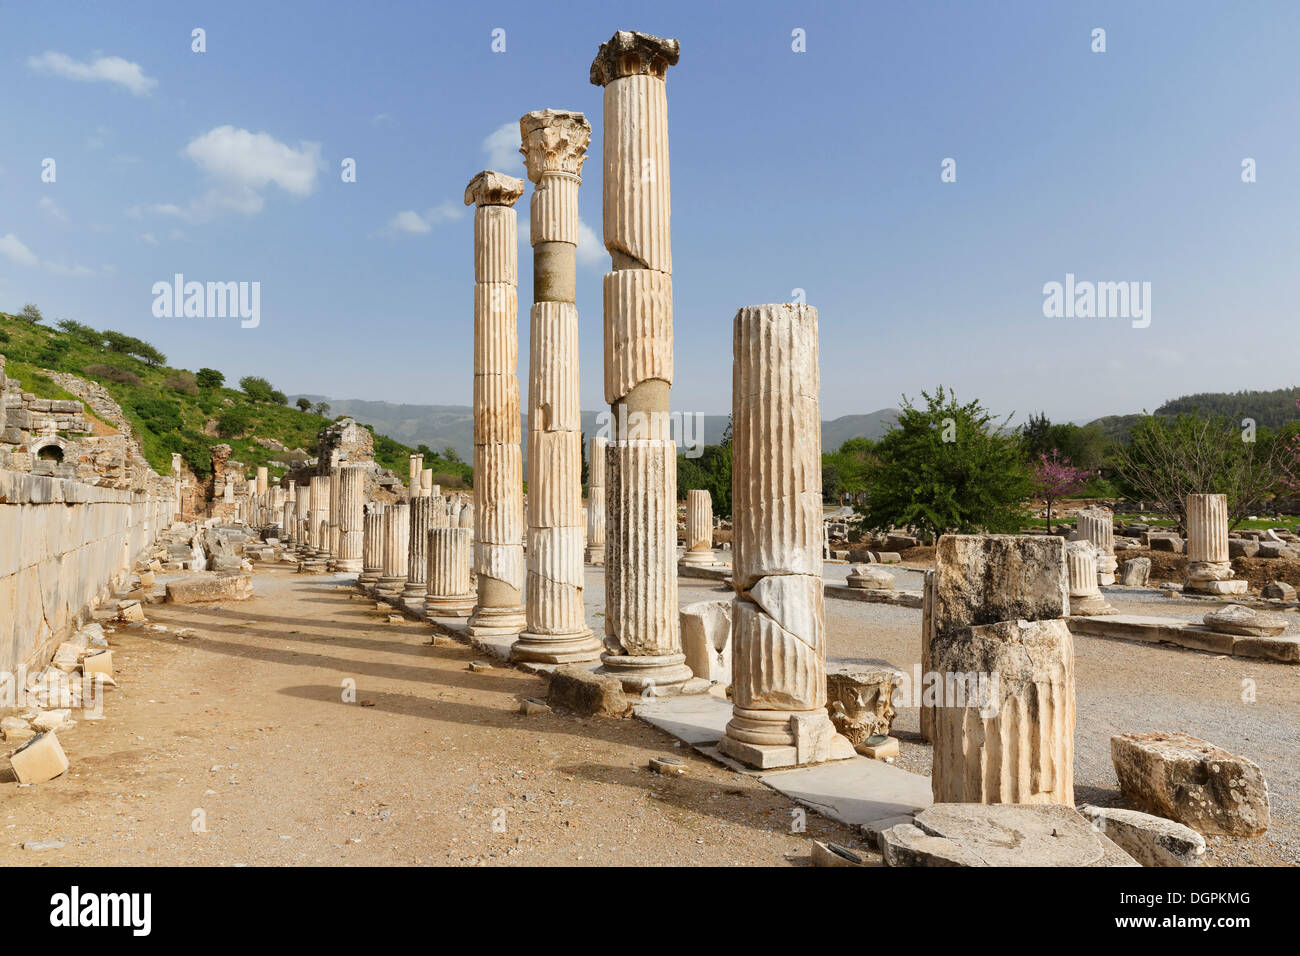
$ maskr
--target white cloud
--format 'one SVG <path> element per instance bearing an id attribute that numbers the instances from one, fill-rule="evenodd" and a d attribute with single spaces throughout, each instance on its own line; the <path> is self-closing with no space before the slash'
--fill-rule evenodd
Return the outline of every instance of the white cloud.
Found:
<path id="1" fill-rule="evenodd" d="M 39 260 L 14 234 L 10 233 L 0 237 L 0 254 L 2 254 L 17 264 L 31 267 L 39 264 Z"/>
<path id="2" fill-rule="evenodd" d="M 376 127 L 393 122 L 393 118 L 389 113 L 381 112 L 373 117 L 371 121 L 372 125 Z"/>
<path id="3" fill-rule="evenodd" d="M 138 97 L 146 95 L 157 86 L 157 80 L 145 75 L 140 65 L 117 56 L 101 57 L 89 62 L 78 61 L 62 53 L 49 51 L 39 56 L 30 56 L 27 61 L 28 67 L 37 72 L 74 80 L 90 82 L 107 82 L 122 86 Z"/>
<path id="4" fill-rule="evenodd" d="M 64 212 L 59 208 L 57 203 L 52 197 L 44 196 L 38 202 L 39 208 L 48 215 L 60 221 L 67 222 L 68 218 Z"/>
<path id="5" fill-rule="evenodd" d="M 523 162 L 523 157 L 519 151 L 521 144 L 518 121 L 505 123 L 482 141 L 482 148 L 487 156 L 487 164 L 489 169 L 513 174 Z"/>
<path id="6" fill-rule="evenodd" d="M 607 254 L 602 240 L 588 223 L 580 218 L 578 242 L 575 257 L 578 265 L 587 266 L 598 266 L 607 263 Z"/>
<path id="7" fill-rule="evenodd" d="M 383 230 L 388 234 L 422 235 L 431 232 L 434 227 L 440 224 L 457 220 L 465 215 L 465 209 L 449 200 L 422 213 L 412 210 L 404 210 L 394 215 Z"/>
<path id="8" fill-rule="evenodd" d="M 154 234 L 150 232 L 141 234 L 140 239 L 144 242 L 151 245 L 158 245 L 158 240 Z"/>
<path id="9" fill-rule="evenodd" d="M 109 275 L 115 271 L 112 266 L 103 266 L 99 270 L 77 264 L 69 265 L 63 262 L 43 261 L 13 234 L 10 233 L 0 237 L 0 254 L 6 257 L 17 264 L 28 267 L 42 267 L 54 274 L 65 276 L 81 277 L 102 274 Z"/>
<path id="10" fill-rule="evenodd" d="M 292 195 L 306 197 L 314 191 L 323 162 L 320 143 L 303 141 L 293 148 L 264 132 L 255 133 L 228 125 L 215 128 L 193 139 L 182 152 L 214 183 L 206 193 L 184 204 L 170 203 L 154 204 L 147 209 L 153 213 L 198 223 L 231 213 L 249 216 L 259 213 L 264 205 L 263 191 L 273 185 Z M 131 207 L 126 214 L 137 219 L 140 207 Z"/>

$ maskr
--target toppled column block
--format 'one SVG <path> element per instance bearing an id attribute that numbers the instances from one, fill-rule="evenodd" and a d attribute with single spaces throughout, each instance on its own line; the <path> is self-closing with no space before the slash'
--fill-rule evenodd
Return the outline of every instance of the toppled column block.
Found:
<path id="1" fill-rule="evenodd" d="M 1125 802 L 1132 808 L 1180 822 L 1204 834 L 1256 836 L 1267 831 L 1270 820 L 1268 789 L 1262 770 L 1250 760 L 1232 754 L 1208 742 L 1183 733 L 1129 734 L 1114 735 L 1111 739 L 1112 758 Z"/>
<path id="2" fill-rule="evenodd" d="M 69 767 L 69 762 L 54 732 L 46 732 L 37 735 L 21 747 L 10 756 L 10 762 L 18 782 L 25 784 L 46 782 L 65 773 Z"/>
<path id="3" fill-rule="evenodd" d="M 893 590 L 895 586 L 895 577 L 893 573 L 875 564 L 857 564 L 852 566 L 846 580 L 847 585 L 852 588 L 874 590 Z"/>

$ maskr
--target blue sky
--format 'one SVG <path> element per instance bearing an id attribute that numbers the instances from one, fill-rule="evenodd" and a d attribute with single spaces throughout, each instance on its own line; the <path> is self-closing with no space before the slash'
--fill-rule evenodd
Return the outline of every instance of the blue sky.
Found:
<path id="1" fill-rule="evenodd" d="M 1291 386 L 1296 380 L 1295 270 L 1300 249 L 1300 5 L 1293 3 L 635 3 L 480 4 L 0 4 L 0 309 L 38 303 L 50 321 L 66 317 L 148 339 L 178 365 L 265 376 L 284 391 L 441 405 L 471 401 L 472 217 L 461 201 L 471 175 L 508 157 L 507 173 L 524 174 L 501 129 L 535 108 L 581 109 L 595 130 L 579 207 L 594 240 L 600 233 L 601 92 L 586 79 L 596 47 L 620 27 L 679 38 L 682 61 L 668 72 L 676 334 L 675 409 L 725 414 L 730 408 L 731 319 L 739 305 L 788 300 L 798 287 L 820 311 L 823 417 L 875 410 L 942 382 L 1002 413 L 1045 410 L 1058 421 L 1137 410 L 1187 392 Z M 234 319 L 154 318 L 152 285 L 180 271 L 188 280 L 261 282 L 261 326 L 242 330 Z M 1151 325 L 1139 329 L 1123 318 L 1044 318 L 1042 286 L 1070 272 L 1082 280 L 1151 282 Z M 609 259 L 595 242 L 578 256 L 584 408 L 601 409 L 601 278 Z M 527 245 L 521 246 L 521 381 L 525 384 L 531 269 Z M 356 159 L 357 183 L 340 181 L 343 158 Z M 206 30 L 206 53 L 191 52 L 192 28 Z M 942 160 L 956 160 L 957 182 L 940 182 Z M 1242 183 L 1241 162 L 1254 158 L 1258 182 Z M 506 30 L 506 53 L 491 52 L 493 29 Z M 1095 27 L 1106 29 L 1106 53 L 1091 52 Z M 56 160 L 56 182 L 40 180 L 45 157 Z M 791 50 L 794 29 L 806 31 L 806 53 Z M 527 232 L 527 196 L 517 205 Z"/>

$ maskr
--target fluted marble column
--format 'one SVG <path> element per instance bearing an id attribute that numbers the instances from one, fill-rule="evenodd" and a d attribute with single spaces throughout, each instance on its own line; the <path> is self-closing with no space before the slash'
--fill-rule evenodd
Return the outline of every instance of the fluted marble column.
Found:
<path id="1" fill-rule="evenodd" d="M 713 536 L 713 513 L 710 493 L 706 490 L 693 489 L 687 492 L 685 527 L 685 549 L 679 563 L 684 566 L 713 566 L 718 562 L 712 546 Z"/>
<path id="2" fill-rule="evenodd" d="M 408 569 L 409 545 L 410 507 L 406 502 L 398 502 L 387 507 L 384 514 L 383 567 L 382 574 L 376 585 L 380 593 L 390 599 L 397 599 L 406 585 Z"/>
<path id="3" fill-rule="evenodd" d="M 1092 616 L 1107 615 L 1116 613 L 1101 594 L 1098 582 L 1098 549 L 1088 540 L 1076 540 L 1066 544 L 1066 559 L 1069 581 L 1069 595 L 1070 613 L 1075 615 Z"/>
<path id="4" fill-rule="evenodd" d="M 428 497 L 432 495 L 434 487 L 433 480 L 433 470 L 430 468 L 423 468 L 420 477 L 420 492 L 421 496 Z"/>
<path id="5" fill-rule="evenodd" d="M 521 415 L 517 368 L 517 220 L 513 206 L 525 188 L 522 180 L 486 170 L 475 176 L 466 188 L 465 205 L 476 205 L 474 231 L 475 292 L 474 297 L 474 497 L 474 566 L 477 576 L 477 602 L 466 629 L 473 636 L 507 636 L 517 634 L 526 623 L 522 599 L 524 583 Z"/>
<path id="6" fill-rule="evenodd" d="M 311 482 L 308 478 L 308 482 L 297 487 L 296 503 L 294 519 L 295 535 L 295 554 L 300 558 L 305 556 L 308 552 L 310 536 L 309 531 L 309 518 L 311 511 Z"/>
<path id="7" fill-rule="evenodd" d="M 283 504 L 281 520 L 281 538 L 286 550 L 292 549 L 296 543 L 296 487 L 295 483 L 289 483 L 286 490 L 286 494 Z"/>
<path id="8" fill-rule="evenodd" d="M 597 660 L 602 643 L 585 624 L 581 474 L 582 449 L 577 308 L 575 304 L 575 257 L 578 238 L 578 190 L 591 128 L 582 113 L 545 110 L 528 113 L 519 122 L 528 178 L 535 183 L 530 214 L 534 269 L 534 304 L 530 311 L 526 625 L 512 648 L 512 659 L 553 663 L 568 663 Z"/>
<path id="9" fill-rule="evenodd" d="M 470 564 L 472 529 L 444 526 L 431 527 L 428 532 L 426 579 L 428 583 L 424 606 L 429 616 L 466 617 L 474 608 L 476 599 L 472 583 Z"/>
<path id="10" fill-rule="evenodd" d="M 259 497 L 263 497 L 267 495 L 269 486 L 268 482 L 269 472 L 267 466 L 258 466 L 256 473 L 256 493 Z"/>
<path id="11" fill-rule="evenodd" d="M 339 493 L 336 511 L 338 520 L 338 552 L 331 564 L 331 570 L 350 573 L 363 571 L 363 563 L 365 484 L 368 468 L 364 465 L 343 465 L 339 470 Z"/>
<path id="12" fill-rule="evenodd" d="M 386 506 L 380 503 L 368 503 L 365 507 L 363 534 L 363 568 L 358 580 L 358 584 L 371 585 L 376 584 L 383 573 L 384 539 L 384 513 Z"/>
<path id="13" fill-rule="evenodd" d="M 588 461 L 588 499 L 585 562 L 594 565 L 603 565 L 605 560 L 606 524 L 606 490 L 605 485 L 607 440 L 604 436 L 590 439 Z"/>
<path id="14" fill-rule="evenodd" d="M 421 495 L 423 464 L 423 454 L 410 454 L 408 460 L 408 496 L 412 499 Z"/>
<path id="15" fill-rule="evenodd" d="M 1246 580 L 1234 580 L 1228 546 L 1228 528 L 1229 520 L 1226 494 L 1190 494 L 1186 500 L 1187 548 L 1186 589 L 1213 594 L 1245 594 L 1249 588 Z"/>
<path id="16" fill-rule="evenodd" d="M 733 716 L 718 749 L 744 763 L 762 768 L 813 763 L 854 755 L 852 745 L 836 733 L 826 710 L 826 644 L 821 552 L 822 505 L 817 312 L 810 306 L 768 305 L 741 308 L 735 316 L 733 342 L 733 513 L 734 581 L 732 679 Z"/>
<path id="17" fill-rule="evenodd" d="M 311 548 L 310 558 L 323 559 L 328 557 L 329 551 L 328 530 L 331 495 L 331 477 L 318 475 L 311 478 L 311 510 L 308 517 Z"/>
<path id="18" fill-rule="evenodd" d="M 406 603 L 422 606 L 427 592 L 428 546 L 428 532 L 433 526 L 433 515 L 437 503 L 431 498 L 420 495 L 410 501 L 409 534 L 409 550 L 406 583 L 401 596 Z M 421 487 L 417 478 L 416 488 Z"/>
<path id="19" fill-rule="evenodd" d="M 1098 582 L 1100 586 L 1114 585 L 1117 562 L 1114 551 L 1114 536 L 1113 511 L 1102 506 L 1092 506 L 1078 511 L 1076 525 L 1079 538 L 1093 544 L 1097 550 Z"/>
<path id="20" fill-rule="evenodd" d="M 606 601 L 604 671 L 618 677 L 626 689 L 640 692 L 653 685 L 656 693 L 676 693 L 692 675 L 681 649 L 676 570 L 676 453 L 670 430 L 670 391 L 673 375 L 672 274 L 670 243 L 670 188 L 665 74 L 679 58 L 678 41 L 621 30 L 599 48 L 590 70 L 590 82 L 603 88 L 603 232 L 613 269 L 604 276 L 604 349 L 605 397 L 611 407 L 612 435 L 607 451 Z"/>
<path id="21" fill-rule="evenodd" d="M 328 552 L 331 560 L 338 557 L 340 546 L 340 528 L 339 517 L 341 498 L 340 489 L 341 469 L 338 465 L 330 469 L 330 504 L 328 516 L 329 523 Z"/>

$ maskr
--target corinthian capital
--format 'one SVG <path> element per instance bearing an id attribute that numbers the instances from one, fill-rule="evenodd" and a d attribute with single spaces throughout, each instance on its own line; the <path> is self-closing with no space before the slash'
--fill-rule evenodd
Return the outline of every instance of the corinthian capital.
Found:
<path id="1" fill-rule="evenodd" d="M 525 114 L 520 120 L 521 146 L 529 179 L 536 183 L 545 172 L 563 172 L 578 176 L 584 163 L 591 136 L 591 127 L 584 115 L 579 112 L 546 109 Z"/>
<path id="2" fill-rule="evenodd" d="M 520 197 L 524 190 L 524 180 L 494 171 L 486 170 L 480 172 L 473 177 L 467 186 L 464 197 L 464 205 L 489 205 L 512 206 Z"/>
<path id="3" fill-rule="evenodd" d="M 604 86 L 613 80 L 627 76 L 641 74 L 664 77 L 668 67 L 677 64 L 680 53 L 680 45 L 677 39 L 668 39 L 633 31 L 617 31 L 609 41 L 601 44 L 590 70 L 590 81 L 593 85 Z"/>

